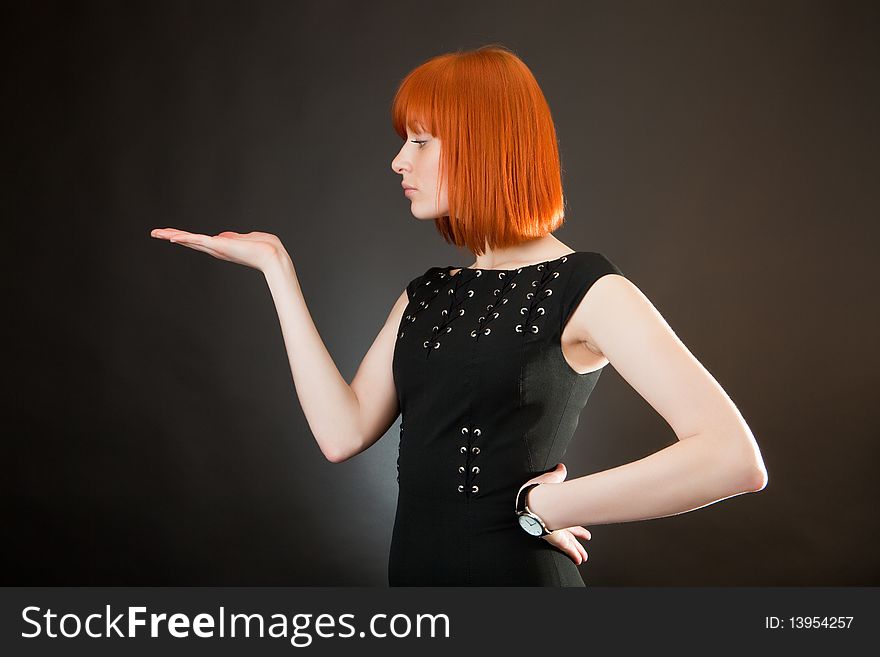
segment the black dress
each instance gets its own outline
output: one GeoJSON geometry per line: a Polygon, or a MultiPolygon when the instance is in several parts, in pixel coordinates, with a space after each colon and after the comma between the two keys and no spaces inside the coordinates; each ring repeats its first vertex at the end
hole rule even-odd
{"type": "Polygon", "coordinates": [[[566,554],[543,539],[530,536],[520,528],[514,510],[516,492],[528,480],[555,467],[561,461],[601,370],[579,375],[565,361],[561,346],[562,330],[588,289],[601,275],[622,273],[599,252],[576,252],[556,259],[510,270],[464,268],[452,275],[456,267],[432,267],[407,285],[409,301],[398,329],[393,359],[393,374],[402,415],[397,465],[399,493],[389,559],[390,586],[585,586],[578,568],[566,554]]]}

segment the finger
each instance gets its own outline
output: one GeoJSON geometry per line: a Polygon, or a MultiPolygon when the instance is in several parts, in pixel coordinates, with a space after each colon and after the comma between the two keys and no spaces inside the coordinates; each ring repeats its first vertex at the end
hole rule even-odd
{"type": "Polygon", "coordinates": [[[566,529],[579,538],[586,540],[591,540],[591,535],[588,529],[579,526],[574,526],[566,529]]]}
{"type": "Polygon", "coordinates": [[[174,241],[186,238],[192,238],[197,236],[197,234],[190,233],[186,231],[182,231],[174,229],[166,229],[162,230],[151,232],[151,236],[160,239],[165,239],[170,241],[174,241]]]}
{"type": "Polygon", "coordinates": [[[176,243],[182,243],[184,242],[198,245],[210,248],[215,248],[215,240],[221,238],[216,238],[200,234],[184,234],[186,235],[172,237],[169,241],[176,243]]]}
{"type": "Polygon", "coordinates": [[[581,543],[571,536],[570,540],[573,554],[576,555],[575,563],[579,564],[584,562],[587,558],[587,554],[585,549],[581,543]]]}
{"type": "Polygon", "coordinates": [[[172,239],[177,240],[184,239],[188,240],[202,243],[209,242],[215,238],[204,234],[192,233],[182,231],[178,234],[172,236],[172,239]]]}
{"type": "Polygon", "coordinates": [[[165,237],[166,238],[173,235],[178,234],[188,234],[188,232],[177,229],[168,227],[170,228],[159,228],[151,230],[151,236],[165,237]]]}
{"type": "Polygon", "coordinates": [[[580,545],[571,535],[567,530],[558,530],[550,535],[555,539],[551,543],[565,554],[577,565],[581,562],[582,556],[579,549],[580,545]]]}
{"type": "Polygon", "coordinates": [[[200,251],[205,252],[213,256],[218,258],[223,259],[221,255],[217,252],[209,247],[196,243],[182,241],[176,243],[191,249],[200,251]]]}

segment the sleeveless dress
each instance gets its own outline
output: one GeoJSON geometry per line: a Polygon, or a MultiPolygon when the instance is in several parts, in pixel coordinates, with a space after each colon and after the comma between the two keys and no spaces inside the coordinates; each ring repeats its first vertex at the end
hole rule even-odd
{"type": "Polygon", "coordinates": [[[575,252],[556,259],[509,270],[460,268],[432,267],[407,285],[408,302],[398,329],[393,358],[393,375],[402,415],[397,470],[399,491],[388,565],[389,586],[585,586],[577,566],[567,555],[541,538],[530,536],[519,526],[514,508],[517,491],[527,480],[553,469],[561,461],[601,369],[579,375],[565,361],[560,343],[563,328],[592,284],[604,274],[622,274],[614,264],[597,252],[575,252]]]}

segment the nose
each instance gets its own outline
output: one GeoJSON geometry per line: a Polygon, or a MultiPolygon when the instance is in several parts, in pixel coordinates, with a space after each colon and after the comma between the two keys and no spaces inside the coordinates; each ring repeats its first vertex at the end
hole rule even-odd
{"type": "Polygon", "coordinates": [[[396,173],[401,174],[410,167],[410,163],[406,159],[402,157],[403,147],[401,150],[395,157],[391,162],[391,166],[392,170],[396,173]]]}

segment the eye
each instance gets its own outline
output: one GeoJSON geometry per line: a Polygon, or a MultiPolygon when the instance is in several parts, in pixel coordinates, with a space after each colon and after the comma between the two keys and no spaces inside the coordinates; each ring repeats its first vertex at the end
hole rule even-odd
{"type": "Polygon", "coordinates": [[[414,143],[420,144],[420,149],[422,145],[428,141],[429,140],[410,140],[414,143]]]}

